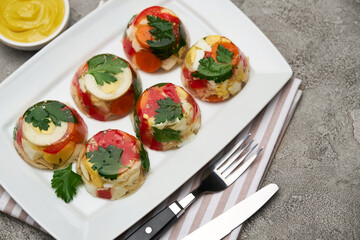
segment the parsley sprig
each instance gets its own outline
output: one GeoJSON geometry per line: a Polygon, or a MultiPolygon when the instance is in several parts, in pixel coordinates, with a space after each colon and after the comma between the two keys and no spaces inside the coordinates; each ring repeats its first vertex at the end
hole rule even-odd
{"type": "Polygon", "coordinates": [[[100,146],[97,150],[86,152],[86,156],[93,165],[92,164],[92,169],[97,170],[99,174],[100,175],[111,180],[113,180],[117,179],[119,169],[123,167],[128,168],[130,167],[123,165],[121,161],[121,157],[124,150],[114,145],[110,145],[106,148],[100,146]]]}
{"type": "Polygon", "coordinates": [[[174,33],[173,23],[162,18],[151,15],[147,15],[148,25],[153,28],[149,31],[154,38],[154,40],[146,40],[155,55],[161,59],[166,59],[173,55],[173,54],[177,54],[180,48],[186,45],[186,42],[185,32],[181,23],[178,27],[180,36],[178,43],[174,33]]]}
{"type": "Polygon", "coordinates": [[[166,142],[177,141],[181,142],[180,135],[181,135],[181,131],[172,129],[170,128],[159,129],[155,127],[153,127],[154,132],[153,134],[156,141],[161,142],[166,142]]]}
{"type": "Polygon", "coordinates": [[[139,154],[139,155],[143,168],[148,172],[150,167],[150,163],[147,151],[144,148],[143,144],[141,144],[141,148],[139,154]]]}
{"type": "Polygon", "coordinates": [[[121,72],[123,72],[123,69],[127,67],[127,63],[120,58],[115,56],[116,55],[108,54],[100,54],[90,59],[88,62],[89,69],[87,73],[93,75],[97,84],[103,86],[104,82],[109,84],[118,80],[115,76],[115,75],[121,72]]]}
{"type": "Polygon", "coordinates": [[[31,107],[25,112],[23,117],[27,123],[32,123],[33,127],[39,127],[40,130],[48,130],[49,126],[50,126],[50,122],[53,122],[55,126],[61,126],[61,122],[67,122],[78,123],[77,119],[70,109],[64,109],[66,105],[57,101],[44,101],[36,104],[31,107]]]}
{"type": "Polygon", "coordinates": [[[199,61],[200,64],[196,72],[192,73],[192,77],[193,76],[197,78],[209,80],[213,80],[217,83],[222,82],[230,78],[233,74],[233,66],[231,63],[232,58],[234,53],[227,49],[222,45],[220,44],[218,45],[216,61],[211,57],[204,58],[199,61]]]}
{"type": "Polygon", "coordinates": [[[72,171],[72,164],[69,165],[69,166],[63,169],[55,170],[53,174],[53,179],[52,177],[51,184],[52,188],[55,188],[56,195],[60,198],[61,198],[67,203],[68,203],[72,200],[74,195],[76,195],[76,189],[78,185],[82,183],[82,179],[80,175],[72,171]]]}
{"type": "Polygon", "coordinates": [[[136,111],[133,112],[133,116],[134,122],[133,120],[133,125],[135,132],[137,138],[141,141],[143,140],[141,140],[140,127],[139,129],[140,123],[140,119],[136,111]]]}
{"type": "Polygon", "coordinates": [[[156,112],[155,119],[155,124],[163,123],[167,120],[171,122],[174,122],[177,118],[181,120],[183,116],[181,105],[181,103],[177,103],[173,101],[170,97],[166,97],[168,98],[158,100],[157,103],[160,107],[154,111],[156,112]]]}

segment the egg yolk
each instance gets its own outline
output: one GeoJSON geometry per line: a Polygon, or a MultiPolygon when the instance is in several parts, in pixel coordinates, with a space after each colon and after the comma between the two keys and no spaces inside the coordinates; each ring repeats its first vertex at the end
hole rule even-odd
{"type": "Polygon", "coordinates": [[[113,94],[119,87],[120,83],[120,81],[114,81],[116,82],[112,82],[108,84],[109,83],[103,83],[105,84],[101,86],[101,90],[105,93],[109,94],[113,94]]]}
{"type": "Polygon", "coordinates": [[[14,41],[27,43],[39,41],[48,37],[58,29],[64,19],[65,11],[65,5],[63,0],[1,0],[0,9],[0,33],[7,38],[14,41]]]}
{"type": "Polygon", "coordinates": [[[40,134],[47,135],[52,134],[55,130],[56,127],[54,123],[49,119],[50,120],[48,129],[46,130],[40,130],[40,128],[38,127],[34,127],[32,124],[31,126],[36,132],[40,134]]]}

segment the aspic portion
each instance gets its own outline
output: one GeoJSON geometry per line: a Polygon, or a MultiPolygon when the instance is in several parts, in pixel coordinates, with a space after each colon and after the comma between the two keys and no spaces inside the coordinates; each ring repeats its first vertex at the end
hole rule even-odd
{"type": "Polygon", "coordinates": [[[195,137],[201,125],[201,115],[199,107],[193,97],[181,87],[170,83],[161,83],[153,86],[144,91],[138,101],[134,113],[134,123],[135,131],[139,139],[147,146],[151,149],[163,151],[180,147],[195,137]]]}
{"type": "Polygon", "coordinates": [[[187,53],[182,68],[182,82],[185,88],[194,96],[204,101],[215,102],[223,101],[237,94],[244,86],[247,82],[249,77],[249,60],[232,41],[225,37],[217,35],[211,35],[201,39],[195,44],[190,49],[187,53]]]}
{"type": "Polygon", "coordinates": [[[71,85],[71,93],[75,102],[82,112],[89,117],[102,121],[117,119],[122,118],[130,112],[142,91],[142,86],[140,78],[128,62],[121,58],[112,54],[99,54],[90,59],[80,67],[73,78],[71,85]]]}
{"type": "Polygon", "coordinates": [[[171,69],[177,64],[182,62],[182,58],[189,46],[189,38],[186,30],[183,24],[177,15],[172,10],[158,6],[154,6],[145,9],[141,12],[133,17],[128,24],[123,39],[123,47],[127,56],[135,66],[146,72],[154,72],[161,68],[167,71],[171,69]]]}
{"type": "Polygon", "coordinates": [[[35,167],[45,169],[57,169],[66,166],[71,162],[76,161],[80,153],[84,148],[87,135],[87,126],[79,114],[72,108],[58,101],[43,101],[34,105],[27,109],[17,122],[14,129],[14,144],[17,151],[24,161],[35,167]]]}
{"type": "Polygon", "coordinates": [[[133,136],[123,131],[113,129],[109,129],[96,134],[87,142],[85,150],[80,157],[76,167],[77,171],[82,177],[86,189],[92,196],[113,200],[118,199],[138,189],[143,183],[145,179],[145,174],[149,169],[149,161],[147,153],[140,141],[133,136]]]}

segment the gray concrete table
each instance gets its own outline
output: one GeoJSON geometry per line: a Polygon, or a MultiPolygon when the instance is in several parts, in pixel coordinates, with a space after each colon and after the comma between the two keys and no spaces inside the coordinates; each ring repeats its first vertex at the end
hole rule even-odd
{"type": "MultiPolygon", "coordinates": [[[[360,67],[360,0],[330,0],[326,1],[312,0],[292,0],[288,1],[272,0],[232,0],[236,5],[262,30],[284,56],[295,72],[295,76],[303,80],[301,87],[304,92],[302,99],[278,150],[272,165],[263,184],[274,182],[280,186],[280,190],[264,209],[253,216],[244,226],[240,239],[360,239],[360,67]]],[[[0,212],[0,239],[52,239],[48,235],[0,212]]],[[[0,44],[0,80],[4,79],[35,53],[15,50],[0,44]]],[[[77,1],[70,0],[71,9],[71,25],[96,8],[98,0],[77,1]]]]}

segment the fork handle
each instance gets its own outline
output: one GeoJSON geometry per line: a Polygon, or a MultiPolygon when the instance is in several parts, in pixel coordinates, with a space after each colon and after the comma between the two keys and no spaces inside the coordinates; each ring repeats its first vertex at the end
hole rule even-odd
{"type": "Polygon", "coordinates": [[[176,201],[174,203],[167,207],[163,209],[149,220],[145,224],[140,227],[128,237],[125,239],[130,240],[150,240],[157,239],[168,230],[176,220],[180,217],[184,210],[176,201]]]}
{"type": "Polygon", "coordinates": [[[199,189],[196,189],[178,201],[176,201],[167,207],[163,209],[144,224],[133,232],[131,235],[126,238],[126,240],[152,240],[157,239],[165,233],[176,221],[184,212],[187,207],[199,196],[199,189]]]}

